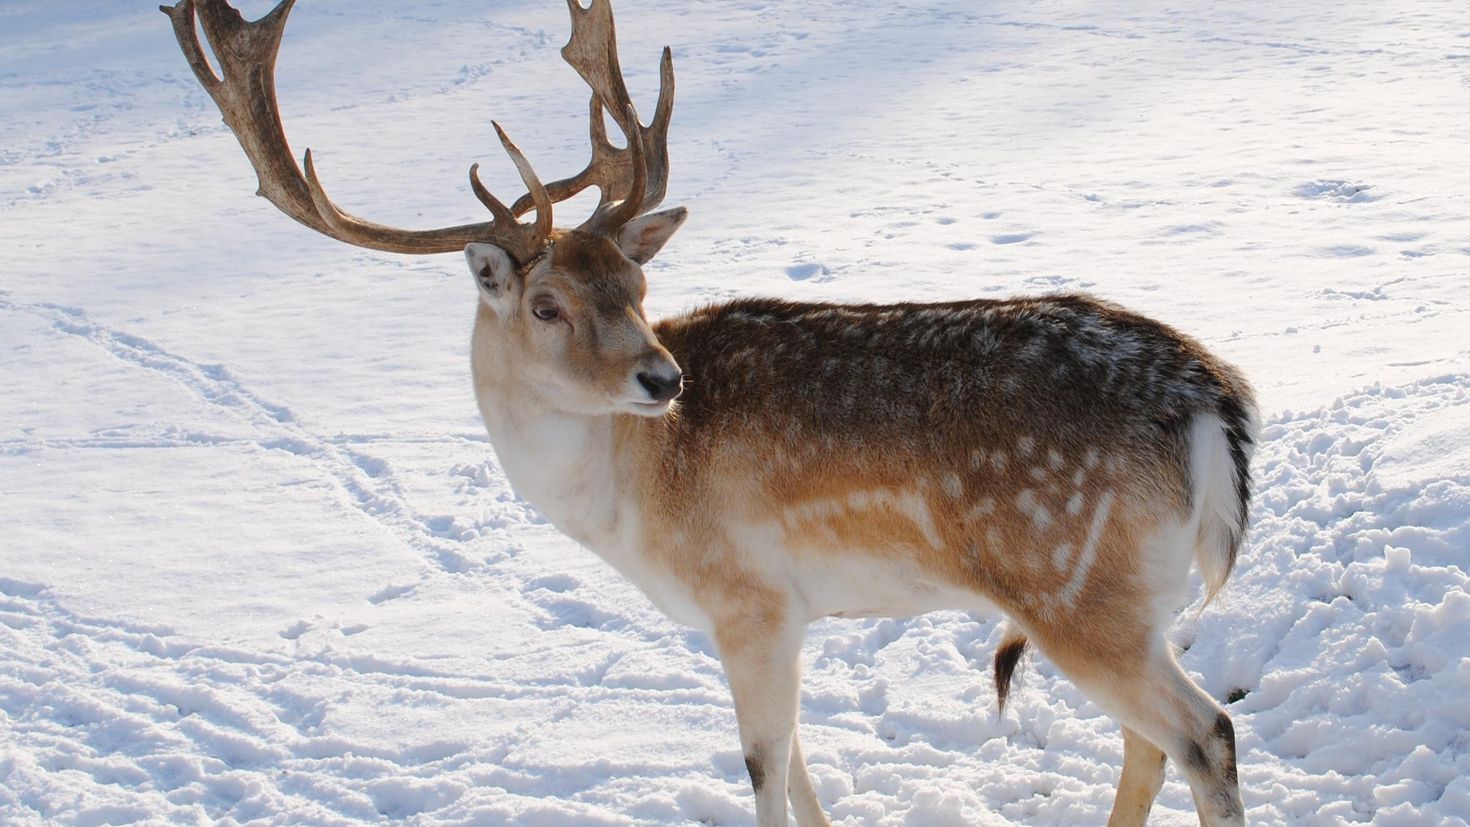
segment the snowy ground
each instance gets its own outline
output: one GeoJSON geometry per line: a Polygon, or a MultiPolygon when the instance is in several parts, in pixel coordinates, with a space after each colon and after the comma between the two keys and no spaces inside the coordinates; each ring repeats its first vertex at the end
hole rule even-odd
{"type": "MultiPolygon", "coordinates": [[[[172,43],[166,19],[145,2],[7,0],[0,8],[0,714],[0,822],[609,825],[753,824],[752,804],[726,689],[708,640],[669,623],[597,559],[558,535],[508,489],[482,434],[468,384],[467,340],[474,293],[458,259],[379,256],[315,237],[252,196],[252,173],[172,43]]],[[[1234,712],[1251,824],[1465,825],[1470,815],[1470,165],[1470,10],[1461,1],[1028,4],[718,0],[682,7],[621,0],[622,57],[637,99],[651,107],[658,47],[673,44],[679,77],[670,199],[693,208],[692,221],[649,271],[654,315],[736,295],[900,301],[1085,288],[1182,326],[1242,366],[1258,385],[1268,419],[1251,544],[1222,600],[1178,626],[1186,666],[1234,712]]],[[[498,191],[514,189],[487,122],[500,119],[549,179],[583,163],[585,94],[556,54],[568,27],[560,2],[302,2],[293,18],[278,76],[292,145],[316,148],[327,189],[347,208],[410,227],[480,219],[463,171],[480,159],[498,191]]],[[[1101,824],[1122,754],[1116,727],[1040,658],[1002,719],[983,671],[999,637],[995,620],[943,613],[911,620],[820,623],[807,646],[803,735],[823,803],[843,825],[1101,824]]],[[[1172,769],[1152,823],[1192,824],[1188,791],[1172,769]]]]}

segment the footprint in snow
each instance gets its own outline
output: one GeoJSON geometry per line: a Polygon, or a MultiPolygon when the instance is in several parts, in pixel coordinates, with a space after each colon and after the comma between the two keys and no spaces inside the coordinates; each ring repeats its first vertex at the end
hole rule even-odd
{"type": "Polygon", "coordinates": [[[1342,244],[1316,248],[1314,252],[1318,257],[1333,258],[1354,258],[1372,255],[1376,252],[1374,248],[1361,245],[1349,244],[1342,244]]]}
{"type": "Polygon", "coordinates": [[[537,626],[545,630],[553,630],[566,627],[594,629],[607,631],[617,629],[626,625],[625,619],[616,613],[606,610],[590,601],[568,597],[546,598],[537,598],[533,596],[532,600],[546,613],[546,617],[536,620],[537,626]]]}
{"type": "Polygon", "coordinates": [[[815,262],[808,262],[787,267],[785,272],[793,281],[805,281],[820,276],[826,276],[830,274],[830,270],[825,265],[815,262]]]}
{"type": "Polygon", "coordinates": [[[1024,283],[1029,286],[1038,288],[1073,289],[1089,289],[1097,284],[1094,282],[1054,274],[1043,276],[1036,276],[1027,278],[1024,283]]]}
{"type": "Polygon", "coordinates": [[[529,582],[526,591],[541,589],[552,592],[561,593],[573,590],[579,585],[579,581],[573,576],[561,573],[556,573],[539,577],[529,582]]]}
{"type": "Polygon", "coordinates": [[[389,585],[368,597],[368,602],[375,604],[380,604],[406,595],[412,592],[416,588],[412,585],[405,585],[401,586],[393,585],[389,585]]]}
{"type": "Polygon", "coordinates": [[[387,461],[376,457],[354,452],[348,452],[353,463],[369,477],[377,478],[389,473],[391,469],[387,461]]]}
{"type": "Polygon", "coordinates": [[[1293,191],[1293,195],[1302,198],[1333,201],[1345,203],[1360,203],[1378,200],[1381,196],[1370,193],[1372,185],[1333,179],[1320,179],[1298,185],[1293,191]]]}

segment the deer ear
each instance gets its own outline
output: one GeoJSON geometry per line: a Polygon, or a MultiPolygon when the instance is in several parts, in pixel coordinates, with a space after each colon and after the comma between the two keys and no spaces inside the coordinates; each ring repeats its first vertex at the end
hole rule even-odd
{"type": "Polygon", "coordinates": [[[464,250],[468,265],[482,300],[498,313],[502,313],[509,308],[512,300],[510,296],[515,279],[516,267],[513,259],[500,247],[485,243],[469,243],[464,250]]]}
{"type": "Polygon", "coordinates": [[[685,220],[689,214],[684,206],[639,217],[628,223],[618,232],[617,243],[622,252],[629,258],[640,265],[651,260],[685,220]]]}

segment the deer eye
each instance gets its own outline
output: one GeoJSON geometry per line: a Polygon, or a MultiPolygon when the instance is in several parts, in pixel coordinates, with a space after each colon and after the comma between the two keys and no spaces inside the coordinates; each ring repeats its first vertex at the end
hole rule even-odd
{"type": "Polygon", "coordinates": [[[559,310],[556,305],[547,303],[533,305],[532,314],[539,320],[548,322],[556,320],[559,316],[559,310]]]}

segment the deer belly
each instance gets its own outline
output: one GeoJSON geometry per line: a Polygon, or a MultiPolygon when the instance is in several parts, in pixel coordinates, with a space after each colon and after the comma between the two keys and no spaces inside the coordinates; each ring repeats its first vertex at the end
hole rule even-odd
{"type": "Polygon", "coordinates": [[[739,533],[748,560],[759,561],[775,582],[791,581],[798,601],[806,606],[810,619],[831,616],[907,616],[944,609],[991,613],[996,607],[982,595],[964,584],[961,568],[953,564],[958,555],[948,550],[941,520],[936,519],[922,489],[855,488],[851,491],[769,507],[767,520],[750,522],[739,533]]]}
{"type": "Polygon", "coordinates": [[[957,610],[985,614],[997,613],[998,608],[977,591],[943,581],[919,569],[912,560],[875,558],[862,555],[834,555],[835,559],[811,561],[800,565],[796,585],[811,619],[829,616],[846,617],[904,617],[940,610],[957,610]]]}

